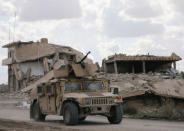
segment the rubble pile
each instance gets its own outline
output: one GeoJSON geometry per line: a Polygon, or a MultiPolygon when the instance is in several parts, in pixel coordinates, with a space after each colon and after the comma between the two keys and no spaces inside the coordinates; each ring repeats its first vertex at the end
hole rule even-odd
{"type": "Polygon", "coordinates": [[[28,82],[25,84],[29,85],[33,83],[42,77],[43,76],[39,75],[37,76],[32,76],[28,79],[30,80],[25,81],[28,82]]]}
{"type": "Polygon", "coordinates": [[[30,98],[30,94],[29,93],[25,93],[18,91],[16,92],[1,92],[0,94],[0,98],[1,102],[0,103],[0,107],[13,108],[29,109],[31,100],[30,98]]]}
{"type": "Polygon", "coordinates": [[[182,92],[183,94],[184,92],[181,87],[184,86],[184,82],[182,76],[178,75],[175,79],[172,79],[172,77],[159,73],[137,74],[127,74],[129,73],[123,74],[111,74],[101,73],[97,75],[98,78],[103,77],[108,79],[111,81],[111,85],[113,86],[117,86],[119,87],[119,91],[122,96],[123,97],[125,98],[130,96],[132,92],[139,91],[139,92],[152,91],[159,94],[159,92],[160,90],[163,95],[170,95],[170,94],[176,97],[177,98],[184,97],[180,95],[181,93],[181,92],[176,90],[182,90],[182,92]],[[164,90],[168,92],[166,92],[162,91],[164,90]],[[164,85],[161,85],[162,84],[164,85]],[[173,85],[174,84],[176,85],[173,85]],[[171,94],[172,93],[174,94],[171,94]]]}
{"type": "Polygon", "coordinates": [[[183,109],[184,107],[184,81],[182,77],[183,76],[178,75],[175,79],[172,79],[172,77],[167,76],[160,73],[136,74],[108,74],[102,73],[97,75],[99,76],[97,77],[104,77],[110,80],[111,82],[111,86],[117,86],[119,89],[119,94],[123,97],[124,101],[123,107],[124,109],[124,113],[129,115],[133,115],[135,117],[155,117],[159,118],[176,119],[184,119],[184,113],[183,109]]]}
{"type": "Polygon", "coordinates": [[[22,100],[28,102],[26,103],[30,103],[30,94],[28,93],[24,93],[20,91],[15,91],[17,92],[13,92],[9,93],[10,92],[6,93],[1,93],[0,96],[5,98],[8,99],[18,99],[22,101],[22,100]]]}

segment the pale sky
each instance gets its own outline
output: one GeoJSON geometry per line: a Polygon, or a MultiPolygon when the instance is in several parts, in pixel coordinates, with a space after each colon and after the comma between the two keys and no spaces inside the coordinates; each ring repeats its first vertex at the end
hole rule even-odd
{"type": "MultiPolygon", "coordinates": [[[[50,43],[70,46],[83,52],[83,53],[92,52],[89,57],[101,64],[101,60],[106,57],[115,53],[125,53],[129,55],[143,54],[160,55],[169,56],[173,52],[182,57],[184,57],[184,7],[184,0],[0,0],[0,47],[10,42],[19,40],[24,41],[36,41],[43,37],[47,37],[50,43]],[[9,28],[10,30],[10,41],[9,38],[9,28]],[[15,20],[15,11],[16,13],[16,23],[15,20]],[[14,23],[15,25],[15,33],[14,30],[14,23]]],[[[0,65],[0,83],[7,83],[7,68],[0,65]]],[[[0,61],[7,57],[7,49],[0,48],[0,61]]],[[[184,70],[184,61],[176,63],[179,70],[184,70]]]]}

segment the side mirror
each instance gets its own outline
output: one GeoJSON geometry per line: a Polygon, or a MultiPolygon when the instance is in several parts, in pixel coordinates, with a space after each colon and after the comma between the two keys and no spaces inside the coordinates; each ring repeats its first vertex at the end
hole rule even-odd
{"type": "Polygon", "coordinates": [[[118,88],[114,88],[113,93],[114,94],[119,94],[119,89],[118,88]]]}

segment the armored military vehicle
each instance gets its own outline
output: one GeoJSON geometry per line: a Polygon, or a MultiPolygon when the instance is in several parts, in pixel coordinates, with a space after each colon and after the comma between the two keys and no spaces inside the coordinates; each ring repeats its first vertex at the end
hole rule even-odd
{"type": "MultiPolygon", "coordinates": [[[[58,115],[63,116],[64,122],[67,125],[75,125],[79,123],[79,121],[83,121],[89,115],[101,115],[106,116],[109,122],[113,124],[117,124],[121,122],[122,118],[122,97],[118,95],[118,88],[111,88],[109,81],[103,78],[99,79],[91,76],[86,76],[86,75],[90,68],[87,70],[87,65],[83,62],[89,53],[80,61],[76,62],[72,60],[64,67],[56,71],[52,72],[52,79],[45,81],[41,77],[42,81],[37,82],[32,90],[31,94],[31,98],[30,117],[37,121],[44,121],[47,115],[58,115]]],[[[48,77],[47,75],[44,77],[48,77]]]]}

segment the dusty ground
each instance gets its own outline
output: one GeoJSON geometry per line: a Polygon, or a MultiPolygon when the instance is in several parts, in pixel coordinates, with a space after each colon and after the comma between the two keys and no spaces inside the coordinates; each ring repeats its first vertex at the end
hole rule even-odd
{"type": "Polygon", "coordinates": [[[156,131],[154,130],[161,131],[183,131],[184,127],[184,122],[180,121],[174,121],[156,120],[134,119],[132,119],[124,118],[121,124],[117,125],[110,125],[105,117],[98,116],[94,116],[88,117],[86,121],[80,123],[79,125],[75,126],[65,126],[62,120],[62,117],[56,116],[49,116],[47,117],[45,122],[35,122],[29,119],[29,110],[25,108],[21,107],[19,107],[22,99],[8,98],[5,96],[0,96],[0,131],[7,130],[21,131],[28,130],[43,130],[52,131],[63,130],[67,131],[84,130],[104,130],[109,131],[113,130],[120,131],[124,130],[131,131],[156,131]]]}
{"type": "Polygon", "coordinates": [[[11,130],[16,131],[41,131],[45,130],[46,131],[77,131],[80,129],[63,128],[65,127],[60,128],[62,127],[56,127],[43,124],[39,123],[35,123],[20,121],[12,120],[4,119],[0,119],[0,131],[7,131],[11,130]]]}

